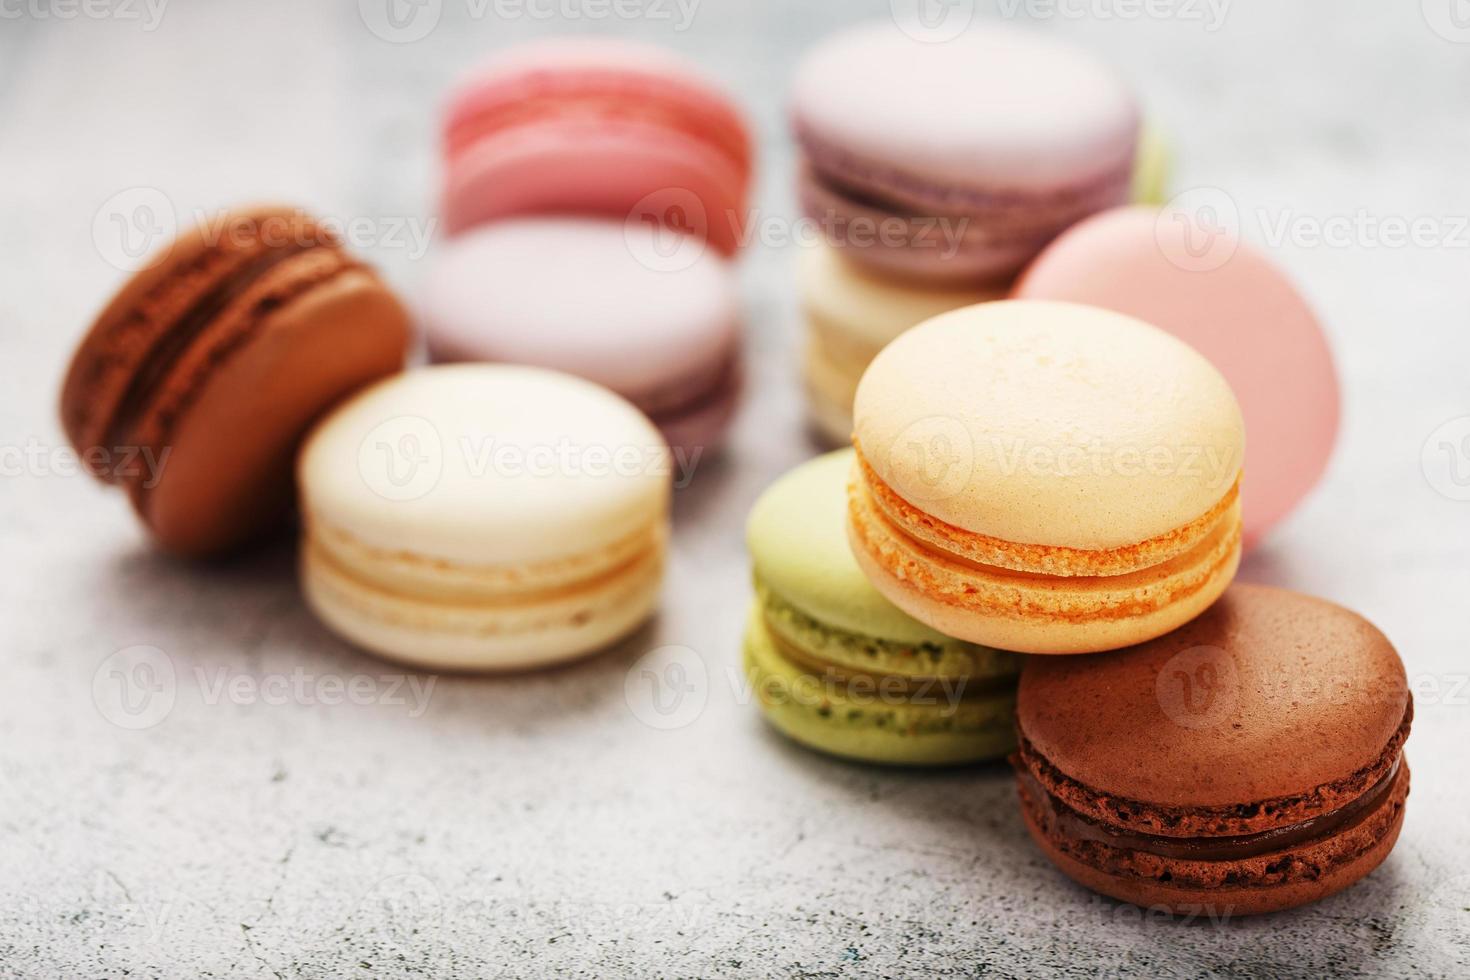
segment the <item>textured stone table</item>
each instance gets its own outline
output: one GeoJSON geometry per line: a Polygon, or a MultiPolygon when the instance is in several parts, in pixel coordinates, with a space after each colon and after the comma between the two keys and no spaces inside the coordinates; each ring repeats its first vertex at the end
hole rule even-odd
{"type": "Polygon", "coordinates": [[[142,3],[0,2],[0,322],[3,326],[0,691],[0,976],[312,977],[550,975],[967,976],[1464,975],[1470,970],[1469,686],[1470,492],[1467,190],[1470,33],[1448,18],[1451,2],[1152,3],[1171,17],[1125,17],[1134,3],[997,1],[980,7],[1084,40],[1127,69],[1180,146],[1180,185],[1226,188],[1250,237],[1274,250],[1325,314],[1338,348],[1348,398],[1340,450],[1320,491],[1246,564],[1242,576],[1326,595],[1369,614],[1400,645],[1419,693],[1408,822],[1391,861],[1354,890],[1314,907],[1259,920],[1173,924],[1086,894],[1053,871],[1024,837],[1005,770],[910,775],[835,763],[789,746],[762,727],[736,677],[738,635],[748,593],[739,529],[749,502],[773,476],[808,455],[793,372],[798,333],[788,274],[795,248],[778,241],[793,214],[782,97],[797,52],[836,24],[889,10],[881,0],[426,3],[436,22],[389,22],[352,2],[142,3]],[[496,46],[559,27],[541,15],[562,8],[572,30],[628,33],[684,48],[738,90],[763,138],[759,241],[745,259],[753,383],[732,451],[678,495],[674,567],[661,620],[617,651],[557,673],[501,679],[410,678],[335,641],[301,607],[289,544],[201,573],[151,554],[121,501],[71,471],[53,414],[59,374],[74,338],[120,277],[116,213],[140,234],[168,214],[261,197],[301,200],[334,217],[372,219],[364,250],[409,292],[424,268],[411,235],[432,209],[434,99],[456,70],[496,46]],[[1373,221],[1428,218],[1432,240],[1395,248],[1373,221]]]}

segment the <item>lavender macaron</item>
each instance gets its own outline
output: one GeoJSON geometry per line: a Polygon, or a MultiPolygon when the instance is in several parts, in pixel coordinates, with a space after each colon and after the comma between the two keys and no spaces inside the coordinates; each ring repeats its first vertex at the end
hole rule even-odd
{"type": "Polygon", "coordinates": [[[1109,67],[1069,43],[1038,33],[989,22],[939,44],[885,21],[863,24],[834,35],[809,52],[798,69],[791,101],[792,122],[804,160],[799,192],[804,209],[855,262],[910,280],[981,283],[1002,281],[1014,275],[1054,237],[1079,219],[1129,200],[1141,115],[1130,89],[1109,67]]]}
{"type": "Polygon", "coordinates": [[[659,229],[610,219],[568,216],[513,219],[484,226],[454,238],[441,250],[427,278],[422,309],[430,356],[436,362],[484,361],[526,364],[564,371],[597,382],[622,395],[649,416],[684,459],[719,449],[735,409],[740,385],[740,311],[732,265],[715,251],[659,239],[659,229]]]}

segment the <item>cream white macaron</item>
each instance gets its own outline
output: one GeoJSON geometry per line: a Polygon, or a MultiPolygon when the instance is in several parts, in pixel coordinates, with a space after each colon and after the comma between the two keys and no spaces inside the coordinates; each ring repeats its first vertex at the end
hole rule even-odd
{"type": "Polygon", "coordinates": [[[662,581],[671,483],[670,452],[662,436],[634,406],[599,385],[553,371],[519,366],[470,364],[427,368],[400,375],[359,393],[320,424],[305,443],[297,465],[305,528],[302,550],[302,582],[309,604],[328,626],[353,643],[391,659],[434,670],[520,669],[565,661],[602,648],[635,630],[654,611],[662,581]]]}

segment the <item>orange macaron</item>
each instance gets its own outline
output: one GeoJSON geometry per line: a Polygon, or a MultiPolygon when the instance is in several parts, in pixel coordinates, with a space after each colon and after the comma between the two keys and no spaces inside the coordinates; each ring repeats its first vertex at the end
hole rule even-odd
{"type": "Polygon", "coordinates": [[[1162,331],[1126,316],[1074,304],[1002,301],[969,307],[926,321],[885,348],[862,378],[856,399],[854,439],[858,452],[849,494],[849,535],[858,562],[881,592],[909,614],[943,633],[981,644],[1029,653],[1085,653],[1117,648],[1159,636],[1195,617],[1225,590],[1238,566],[1241,543],[1240,481],[1245,439],[1240,411],[1228,384],[1202,356],[1162,331]]]}

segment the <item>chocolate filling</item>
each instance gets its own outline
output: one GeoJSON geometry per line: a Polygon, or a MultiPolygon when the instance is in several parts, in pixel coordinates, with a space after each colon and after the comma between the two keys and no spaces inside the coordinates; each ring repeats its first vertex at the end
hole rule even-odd
{"type": "Polygon", "coordinates": [[[1049,824],[1062,836],[1071,840],[1093,841],[1120,849],[1136,851],[1171,859],[1202,861],[1235,861],[1253,858],[1329,837],[1349,829],[1368,817],[1389,795],[1400,769],[1401,755],[1381,779],[1363,794],[1340,808],[1297,823],[1254,834],[1214,837],[1180,838],[1115,831],[1073,810],[1048,792],[1027,770],[1017,770],[1028,797],[1046,814],[1049,824]]]}
{"type": "Polygon", "coordinates": [[[298,241],[276,248],[268,249],[236,269],[198,299],[152,347],[133,375],[107,429],[106,445],[119,447],[131,444],[131,430],[158,386],[201,333],[233,302],[278,265],[309,250],[323,246],[319,243],[298,241]]]}

